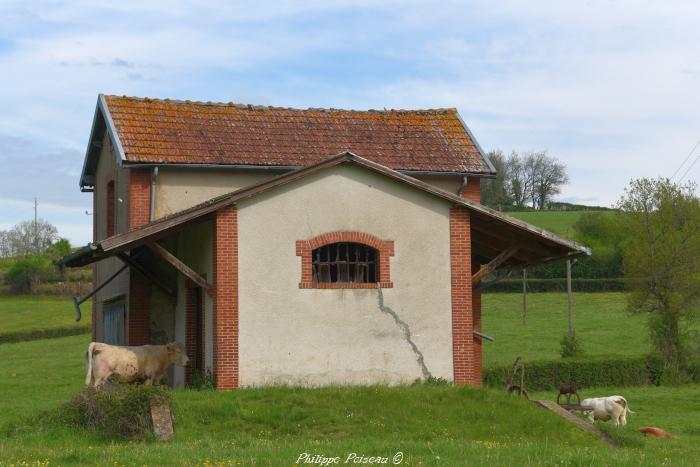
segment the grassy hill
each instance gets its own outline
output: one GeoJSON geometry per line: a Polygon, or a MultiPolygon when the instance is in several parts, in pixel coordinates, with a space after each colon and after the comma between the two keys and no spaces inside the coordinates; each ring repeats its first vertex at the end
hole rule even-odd
{"type": "Polygon", "coordinates": [[[504,212],[509,215],[558,234],[565,236],[569,233],[573,234],[573,225],[585,212],[599,212],[607,216],[615,215],[615,211],[517,211],[515,212],[504,212]]]}
{"type": "MultiPolygon", "coordinates": [[[[516,293],[484,294],[482,308],[484,333],[495,337],[495,341],[484,343],[484,367],[511,365],[519,354],[526,360],[550,360],[559,359],[560,339],[567,331],[567,297],[565,293],[528,293],[528,325],[522,324],[522,294],[516,293]]],[[[587,356],[640,356],[649,353],[649,340],[646,325],[647,316],[643,314],[628,314],[626,307],[626,293],[574,293],[573,318],[576,335],[581,342],[587,356]]]]}

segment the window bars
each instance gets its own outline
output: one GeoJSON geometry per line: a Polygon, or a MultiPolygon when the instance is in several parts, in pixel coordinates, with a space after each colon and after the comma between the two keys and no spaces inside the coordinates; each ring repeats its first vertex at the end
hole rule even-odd
{"type": "Polygon", "coordinates": [[[334,243],[319,247],[312,252],[312,264],[313,282],[318,283],[374,283],[379,281],[377,265],[378,261],[378,251],[366,245],[354,243],[334,243]]]}

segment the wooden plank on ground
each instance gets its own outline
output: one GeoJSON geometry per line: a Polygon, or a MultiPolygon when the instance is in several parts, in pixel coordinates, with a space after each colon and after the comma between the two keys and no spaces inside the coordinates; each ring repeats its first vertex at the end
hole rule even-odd
{"type": "Polygon", "coordinates": [[[594,426],[578,417],[553,401],[545,400],[533,400],[534,403],[559,415],[566,420],[572,423],[580,429],[593,433],[610,446],[618,447],[618,443],[594,426]]]}

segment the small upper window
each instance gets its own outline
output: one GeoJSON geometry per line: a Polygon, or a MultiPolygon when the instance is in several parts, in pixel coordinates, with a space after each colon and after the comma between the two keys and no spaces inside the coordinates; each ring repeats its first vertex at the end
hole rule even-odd
{"type": "Polygon", "coordinates": [[[378,274],[378,252],[373,248],[363,244],[342,242],[324,245],[312,251],[313,281],[317,283],[374,283],[379,281],[378,274]]]}

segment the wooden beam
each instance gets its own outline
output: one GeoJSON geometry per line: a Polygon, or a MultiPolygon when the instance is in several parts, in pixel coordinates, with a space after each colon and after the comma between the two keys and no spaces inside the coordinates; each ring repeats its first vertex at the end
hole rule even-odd
{"type": "Polygon", "coordinates": [[[530,250],[534,253],[544,258],[548,257],[555,256],[559,250],[555,249],[554,250],[547,247],[535,239],[525,237],[513,231],[510,231],[510,235],[498,233],[494,231],[496,229],[487,229],[483,226],[475,223],[471,226],[477,233],[486,237],[500,241],[507,244],[511,244],[515,242],[519,242],[524,250],[530,250]]]}
{"type": "Polygon", "coordinates": [[[484,277],[494,271],[495,269],[512,256],[520,249],[520,245],[514,245],[507,249],[501,253],[495,258],[490,262],[477,271],[472,277],[472,287],[479,283],[484,277]]]}
{"type": "MultiPolygon", "coordinates": [[[[486,264],[512,245],[512,243],[501,242],[500,239],[496,241],[475,236],[473,236],[472,241],[473,251],[477,254],[482,254],[482,256],[488,256],[488,260],[482,263],[486,264]]],[[[528,253],[525,249],[521,248],[511,258],[525,265],[539,264],[540,257],[533,253],[528,253]]]]}
{"type": "Polygon", "coordinates": [[[152,242],[147,245],[154,253],[163,259],[188,278],[208,292],[212,287],[202,276],[192,269],[170,252],[159,244],[155,242],[152,242]]]}
{"type": "Polygon", "coordinates": [[[133,269],[137,271],[162,290],[170,297],[174,297],[175,294],[173,289],[164,284],[156,275],[149,270],[142,264],[136,260],[125,253],[122,252],[117,254],[117,257],[123,262],[129,265],[133,269]]]}

